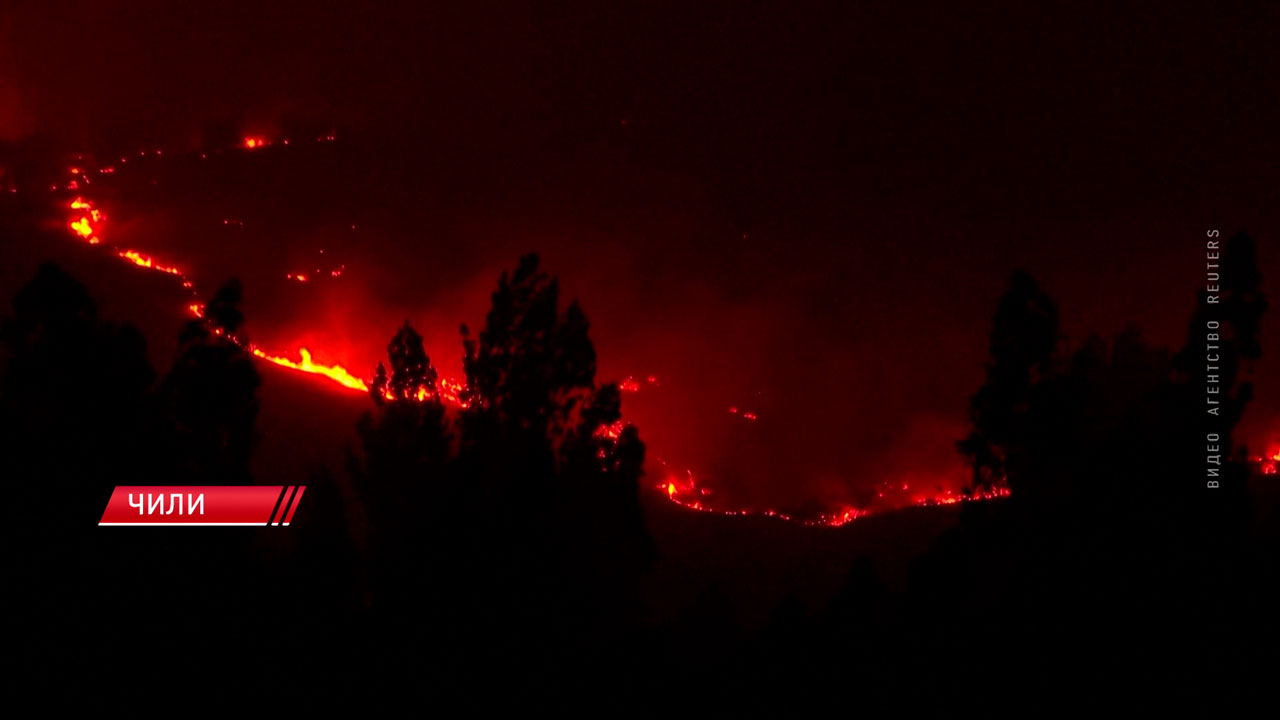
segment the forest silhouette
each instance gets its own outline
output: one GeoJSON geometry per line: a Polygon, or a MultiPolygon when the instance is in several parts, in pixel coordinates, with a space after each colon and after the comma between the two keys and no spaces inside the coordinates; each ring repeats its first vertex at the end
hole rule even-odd
{"type": "Polygon", "coordinates": [[[640,497],[645,455],[638,427],[622,425],[619,387],[598,381],[588,318],[530,254],[498,279],[482,329],[460,328],[465,377],[461,408],[445,406],[440,378],[409,321],[392,335],[344,467],[316,470],[289,543],[275,536],[162,528],[117,533],[95,527],[113,485],[267,484],[250,471],[260,380],[243,345],[240,283],[230,280],[180,333],[176,362],[163,374],[151,367],[139,330],[101,317],[84,284],[48,263],[16,296],[0,330],[0,449],[7,464],[8,585],[19,607],[14,651],[26,680],[64,698],[157,701],[200,692],[192,678],[235,676],[226,697],[283,697],[295,706],[359,700],[378,708],[456,700],[474,708],[546,702],[597,709],[692,707],[784,711],[835,706],[948,715],[1006,710],[1037,712],[1046,705],[1122,698],[1147,708],[1221,706],[1266,690],[1265,658],[1275,641],[1277,534],[1251,506],[1247,449],[1233,447],[1230,434],[1251,399],[1249,363],[1259,357],[1264,298],[1253,239],[1241,232],[1222,251],[1222,359],[1224,462],[1219,492],[1205,492],[1204,332],[1208,301],[1202,293],[1182,350],[1149,347],[1134,328],[1112,338],[1090,335],[1072,349],[1061,335],[1056,305],[1026,272],[1014,272],[993,316],[985,383],[971,397],[971,432],[956,444],[973,466],[973,489],[1008,486],[1008,500],[961,504],[959,522],[913,562],[905,590],[890,590],[867,557],[850,557],[844,586],[818,611],[786,600],[762,627],[744,626],[721,594],[708,592],[673,621],[656,622],[644,612],[644,590],[657,556],[640,497]]]}

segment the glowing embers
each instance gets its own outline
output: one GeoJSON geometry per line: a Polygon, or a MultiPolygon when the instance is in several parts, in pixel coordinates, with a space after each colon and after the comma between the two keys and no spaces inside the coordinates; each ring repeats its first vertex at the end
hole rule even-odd
{"type": "Polygon", "coordinates": [[[140,267],[154,270],[177,276],[182,276],[183,272],[176,267],[163,265],[159,263],[150,256],[131,250],[122,250],[117,252],[118,256],[127,260],[140,267]]]}
{"type": "Polygon", "coordinates": [[[818,521],[812,524],[822,525],[832,527],[840,527],[859,518],[864,517],[871,513],[867,511],[851,507],[847,507],[831,515],[822,515],[818,521]]]}
{"type": "Polygon", "coordinates": [[[1009,497],[1011,491],[1006,487],[995,487],[988,490],[966,493],[956,493],[950,490],[942,491],[931,497],[919,498],[915,499],[914,504],[926,506],[943,505],[950,505],[965,502],[999,499],[1009,497]]]}
{"type": "Polygon", "coordinates": [[[437,392],[441,400],[459,407],[465,409],[470,406],[469,402],[465,400],[466,392],[466,387],[464,383],[450,378],[440,378],[438,381],[437,392]]]}
{"type": "Polygon", "coordinates": [[[331,255],[326,255],[325,249],[320,249],[314,255],[313,262],[308,264],[312,267],[312,271],[292,272],[285,275],[286,279],[301,283],[306,283],[327,278],[333,279],[340,278],[346,270],[346,263],[335,264],[331,255]]]}
{"type": "Polygon", "coordinates": [[[1254,464],[1258,465],[1263,475],[1276,475],[1280,466],[1280,450],[1273,449],[1264,457],[1256,457],[1252,458],[1254,464]]]}
{"type": "Polygon", "coordinates": [[[612,440],[618,440],[622,432],[626,425],[623,421],[620,420],[608,425],[601,425],[594,434],[598,437],[603,437],[612,440]]]}
{"type": "MultiPolygon", "coordinates": [[[[634,393],[639,392],[642,388],[642,384],[633,376],[628,376],[625,380],[621,381],[618,386],[620,391],[625,392],[634,393]]],[[[653,375],[649,375],[645,380],[646,384],[651,387],[656,387],[659,385],[658,378],[653,375]]]]}
{"type": "Polygon", "coordinates": [[[714,508],[704,501],[713,493],[707,488],[699,487],[691,470],[684,470],[684,477],[674,474],[668,474],[666,479],[656,487],[671,501],[684,507],[695,511],[734,516],[744,516],[755,515],[802,523],[811,526],[839,527],[869,514],[866,510],[846,506],[833,513],[825,513],[808,519],[798,518],[792,515],[770,508],[759,510],[714,508]]]}
{"type": "Polygon", "coordinates": [[[99,236],[100,225],[105,220],[105,216],[88,201],[80,197],[76,197],[70,204],[70,208],[75,211],[68,223],[69,227],[76,235],[90,244],[98,244],[102,241],[99,236]]]}

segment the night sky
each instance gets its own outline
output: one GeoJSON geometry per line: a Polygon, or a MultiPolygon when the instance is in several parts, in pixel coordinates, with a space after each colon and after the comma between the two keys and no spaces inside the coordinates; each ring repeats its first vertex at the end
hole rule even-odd
{"type": "MultiPolygon", "coordinates": [[[[951,445],[964,431],[966,400],[981,382],[989,318],[1010,271],[1026,267],[1059,303],[1068,340],[1137,324],[1153,342],[1180,346],[1203,272],[1201,239],[1206,228],[1247,229],[1258,238],[1263,274],[1276,278],[1277,98],[1276,8],[1224,2],[1186,11],[1117,9],[1113,3],[842,3],[796,11],[796,3],[526,3],[482,11],[414,4],[372,9],[345,3],[156,2],[106,9],[95,3],[43,3],[0,13],[0,138],[7,149],[35,146],[110,155],[149,146],[179,152],[250,132],[274,136],[298,127],[333,128],[345,143],[309,189],[342,194],[321,217],[297,194],[248,185],[256,210],[277,249],[299,244],[357,217],[368,233],[349,251],[364,264],[346,289],[304,319],[269,326],[260,318],[287,315],[243,261],[226,269],[246,276],[250,323],[258,309],[261,337],[338,325],[344,362],[367,368],[406,315],[422,326],[434,359],[451,370],[458,321],[478,322],[498,271],[535,248],[589,314],[604,377],[654,374],[666,393],[659,404],[628,409],[653,451],[708,473],[746,504],[865,498],[881,480],[953,477],[961,465],[951,445]],[[758,408],[758,424],[730,423],[727,407],[758,408]]],[[[1257,400],[1246,418],[1246,439],[1256,444],[1280,440],[1280,384],[1268,381],[1280,335],[1267,321],[1257,400]]],[[[161,235],[173,220],[154,209],[139,212],[138,229],[161,235]]]]}

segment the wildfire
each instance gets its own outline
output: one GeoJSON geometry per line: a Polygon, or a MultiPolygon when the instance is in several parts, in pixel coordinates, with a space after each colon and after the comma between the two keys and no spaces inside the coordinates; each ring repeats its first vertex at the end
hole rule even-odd
{"type": "MultiPolygon", "coordinates": [[[[838,527],[871,514],[871,509],[845,506],[834,512],[801,518],[772,509],[727,509],[706,504],[713,491],[696,483],[692,469],[677,473],[668,470],[665,462],[659,458],[665,478],[654,487],[670,501],[690,510],[728,515],[760,515],[817,526],[838,527]]],[[[243,348],[255,357],[280,367],[325,378],[346,389],[367,393],[370,387],[368,382],[354,375],[342,365],[317,363],[310,349],[298,347],[296,360],[283,354],[273,354],[252,345],[243,348]]],[[[75,235],[91,244],[100,244],[100,230],[107,217],[90,201],[78,196],[70,202],[71,215],[67,225],[75,235]]],[[[1008,488],[998,487],[987,491],[972,493],[957,493],[941,490],[935,495],[914,497],[910,501],[916,505],[950,505],[963,502],[998,499],[1010,496],[1008,488]]],[[[183,287],[197,295],[193,284],[181,268],[159,263],[155,258],[136,250],[116,247],[117,256],[137,266],[179,277],[183,287]]],[[[443,378],[438,381],[436,398],[460,408],[467,408],[465,383],[452,378],[443,378]]],[[[631,376],[619,384],[619,390],[630,393],[640,392],[643,387],[659,388],[658,377],[649,374],[642,382],[631,376]]],[[[624,420],[599,427],[596,436],[617,440],[626,426],[624,420]]],[[[1280,450],[1276,450],[1266,461],[1259,457],[1265,474],[1275,474],[1280,463],[1280,450]]],[[[264,137],[248,136],[241,142],[248,151],[265,147],[270,143],[264,137]]],[[[758,414],[731,405],[728,412],[749,421],[757,421],[758,414]]],[[[193,318],[205,318],[205,306],[199,302],[191,302],[186,308],[193,318]]],[[[289,280],[307,284],[312,276],[302,273],[284,275],[289,280]]],[[[345,265],[328,271],[329,277],[341,277],[345,265]]],[[[423,402],[429,398],[428,390],[421,389],[416,399],[423,402]]],[[[315,138],[319,142],[333,142],[336,138],[331,134],[315,138]]],[[[222,224],[244,226],[241,220],[223,219],[222,224]]],[[[114,173],[114,167],[99,168],[105,175],[114,173]]],[[[73,174],[82,175],[82,168],[73,168],[73,174]]],[[[903,482],[900,489],[905,493],[910,487],[903,482]]],[[[323,277],[324,273],[317,269],[315,277],[323,277]]],[[[127,163],[127,157],[120,157],[120,163],[127,163]]],[[[239,343],[236,338],[227,336],[231,341],[239,343]]]]}

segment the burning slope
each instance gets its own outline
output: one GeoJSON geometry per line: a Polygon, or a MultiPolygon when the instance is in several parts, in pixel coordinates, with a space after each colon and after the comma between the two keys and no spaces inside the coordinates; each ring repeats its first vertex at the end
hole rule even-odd
{"type": "MultiPolygon", "coordinates": [[[[761,515],[812,525],[837,527],[869,514],[871,509],[843,505],[831,511],[800,516],[771,509],[728,509],[716,506],[712,499],[713,491],[697,481],[692,470],[673,471],[662,458],[655,458],[662,469],[662,481],[655,486],[668,500],[691,510],[732,515],[761,515]]],[[[324,378],[347,390],[369,393],[371,380],[358,376],[339,364],[325,364],[317,362],[311,348],[299,347],[295,352],[273,352],[245,342],[244,349],[259,359],[283,368],[324,378]]],[[[94,245],[103,244],[103,229],[107,216],[89,199],[80,194],[69,203],[68,227],[79,239],[94,245]]],[[[188,274],[182,269],[134,249],[117,246],[112,248],[116,255],[136,266],[177,277],[193,296],[186,309],[194,318],[203,318],[205,309],[188,274]]],[[[1008,496],[1008,489],[1000,488],[985,493],[965,494],[939,488],[936,493],[923,495],[879,494],[886,501],[876,505],[884,509],[906,505],[944,505],[973,500],[993,499],[1008,496]]],[[[447,403],[458,408],[465,408],[465,384],[454,378],[440,378],[438,395],[447,403]]],[[[621,391],[637,393],[659,387],[657,377],[647,376],[643,382],[631,376],[619,384],[621,391]]],[[[318,276],[340,277],[343,267],[339,266],[326,273],[317,268],[314,275],[307,273],[287,273],[287,281],[306,283],[318,276]]],[[[761,421],[755,410],[735,406],[728,407],[729,414],[749,423],[761,421]]],[[[255,151],[274,144],[265,137],[245,138],[241,146],[242,151],[255,151]]],[[[623,422],[598,430],[603,435],[616,438],[623,428],[623,422]]],[[[333,142],[334,136],[317,137],[317,142],[333,142]]],[[[241,221],[223,220],[224,225],[241,221]]],[[[80,178],[83,170],[74,168],[80,178]]]]}

